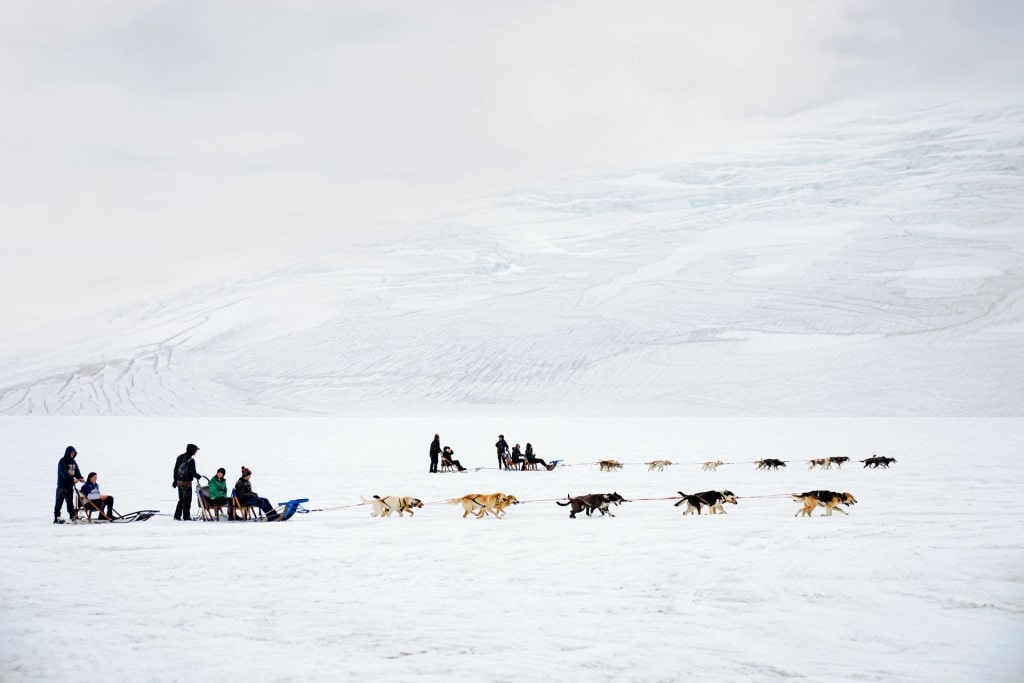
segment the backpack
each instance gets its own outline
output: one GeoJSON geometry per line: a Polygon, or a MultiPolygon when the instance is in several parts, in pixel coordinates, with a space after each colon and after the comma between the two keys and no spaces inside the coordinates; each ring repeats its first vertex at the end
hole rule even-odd
{"type": "Polygon", "coordinates": [[[194,459],[190,457],[182,461],[179,465],[177,469],[177,479],[180,481],[186,481],[190,479],[188,475],[189,471],[189,465],[194,459]]]}

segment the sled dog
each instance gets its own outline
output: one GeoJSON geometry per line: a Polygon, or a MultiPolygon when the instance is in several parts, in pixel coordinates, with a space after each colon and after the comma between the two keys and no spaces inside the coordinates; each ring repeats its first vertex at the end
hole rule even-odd
{"type": "Polygon", "coordinates": [[[448,504],[462,504],[464,511],[463,518],[470,514],[482,519],[486,514],[491,514],[500,519],[505,514],[504,509],[510,505],[519,504],[518,499],[514,496],[505,494],[501,492],[494,493],[484,494],[475,493],[466,495],[462,497],[449,500],[448,504]]]}
{"type": "Polygon", "coordinates": [[[612,517],[616,516],[611,513],[609,506],[613,504],[620,505],[626,500],[619,493],[607,493],[589,494],[582,496],[573,497],[569,494],[567,502],[555,501],[560,506],[570,506],[570,518],[575,518],[577,513],[584,511],[588,517],[592,515],[593,511],[597,510],[601,512],[602,516],[606,514],[612,517]]]}
{"type": "Polygon", "coordinates": [[[676,508],[685,504],[684,516],[695,513],[700,516],[702,506],[707,506],[710,514],[726,514],[723,503],[739,504],[735,495],[729,489],[719,491],[709,491],[693,494],[686,494],[680,491],[678,492],[682,499],[673,504],[676,508]]]}
{"type": "Polygon", "coordinates": [[[422,508],[423,504],[418,498],[407,496],[397,496],[393,495],[385,496],[380,496],[374,495],[371,501],[361,496],[360,497],[363,503],[372,505],[374,510],[369,514],[373,517],[389,517],[392,511],[397,511],[400,517],[404,516],[404,512],[408,512],[412,517],[414,514],[413,508],[422,508]]]}
{"type": "Polygon", "coordinates": [[[797,494],[791,494],[795,501],[799,502],[803,505],[794,516],[811,516],[814,509],[819,506],[825,507],[826,511],[821,516],[831,516],[833,510],[837,510],[845,515],[848,512],[836,506],[843,505],[850,506],[858,502],[852,494],[848,492],[841,493],[825,490],[816,490],[797,494]]]}

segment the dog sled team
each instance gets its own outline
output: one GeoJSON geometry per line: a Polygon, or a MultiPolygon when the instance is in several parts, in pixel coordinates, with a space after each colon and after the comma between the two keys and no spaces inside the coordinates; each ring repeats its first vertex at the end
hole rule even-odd
{"type": "MultiPolygon", "coordinates": [[[[172,485],[178,495],[174,520],[192,520],[193,484],[203,519],[218,520],[226,509],[227,520],[250,519],[284,522],[298,512],[307,512],[301,505],[309,499],[294,499],[275,506],[251,489],[251,469],[242,465],[241,474],[229,494],[225,468],[219,468],[212,479],[198,474],[195,459],[200,447],[190,443],[175,460],[172,485]]],[[[77,450],[69,445],[58,463],[54,524],[64,524],[60,509],[65,506],[70,522],[90,521],[126,522],[144,521],[157,514],[158,510],[141,510],[122,515],[114,507],[114,496],[101,491],[98,472],[91,472],[84,478],[76,462],[77,450]]],[[[502,492],[469,494],[446,501],[463,507],[463,516],[504,518],[508,507],[521,503],[516,496],[502,492]]],[[[738,497],[729,490],[711,490],[692,494],[679,491],[675,507],[684,507],[683,515],[701,515],[705,508],[710,515],[726,514],[725,504],[738,505],[738,497]]],[[[801,505],[795,516],[810,517],[817,507],[825,508],[821,516],[831,516],[834,510],[847,514],[840,506],[848,507],[858,502],[852,493],[817,490],[790,494],[801,505]]],[[[611,508],[628,501],[617,492],[579,495],[556,501],[557,505],[570,508],[569,517],[574,519],[581,512],[590,518],[596,510],[602,516],[614,517],[611,508]]],[[[550,471],[559,461],[547,462],[536,456],[529,442],[524,453],[518,444],[510,448],[502,434],[495,445],[500,469],[536,469],[539,465],[550,471]]],[[[363,503],[372,506],[371,517],[387,518],[397,511],[397,517],[413,516],[425,503],[413,496],[374,496],[370,499],[360,497],[363,503]]],[[[449,446],[442,446],[439,435],[435,434],[430,446],[430,473],[441,471],[467,471],[449,446]]],[[[840,467],[851,458],[835,456],[808,460],[808,469],[840,467]]],[[[896,458],[874,455],[860,462],[867,468],[888,468],[896,458]]],[[[776,470],[787,466],[784,460],[766,458],[754,462],[756,469],[776,470]]],[[[610,472],[623,469],[623,463],[612,458],[598,461],[600,471],[610,472]]],[[[646,462],[649,471],[663,471],[674,463],[666,458],[646,462]]],[[[724,463],[721,459],[702,463],[701,470],[713,472],[724,463]]]]}
{"type": "MultiPolygon", "coordinates": [[[[176,489],[177,499],[174,520],[192,521],[193,482],[203,520],[219,520],[221,513],[226,507],[228,520],[247,519],[273,521],[285,521],[298,512],[305,512],[301,505],[309,499],[292,499],[276,507],[253,491],[250,481],[252,471],[242,465],[241,475],[229,495],[225,478],[226,470],[220,467],[212,479],[198,473],[194,459],[200,448],[190,442],[184,452],[176,457],[172,474],[172,488],[176,489]],[[200,484],[203,478],[209,482],[205,487],[200,484]]],[[[53,524],[65,524],[61,515],[63,506],[71,523],[100,521],[121,523],[147,520],[160,512],[154,509],[140,510],[120,515],[114,507],[114,497],[101,491],[97,472],[91,472],[84,478],[76,461],[77,451],[73,446],[68,446],[57,467],[57,483],[53,524]]]]}

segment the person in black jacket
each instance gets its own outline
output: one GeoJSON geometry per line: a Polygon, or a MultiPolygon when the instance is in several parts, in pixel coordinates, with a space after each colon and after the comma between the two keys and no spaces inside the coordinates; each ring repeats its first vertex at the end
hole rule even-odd
{"type": "Polygon", "coordinates": [[[252,489],[250,479],[252,472],[245,465],[241,469],[242,475],[235,485],[234,494],[239,502],[239,506],[250,506],[257,505],[264,512],[268,521],[274,521],[279,515],[267,499],[259,496],[252,489]]]}
{"type": "Polygon", "coordinates": [[[84,481],[75,459],[77,452],[73,446],[67,446],[64,455],[59,461],[57,467],[57,481],[54,514],[54,524],[63,524],[61,517],[61,504],[65,502],[70,521],[75,522],[74,501],[74,489],[75,483],[84,481]]]}
{"type": "Polygon", "coordinates": [[[454,451],[450,446],[445,446],[442,451],[442,457],[454,466],[461,472],[466,470],[466,468],[462,466],[460,461],[453,458],[454,451]]]}
{"type": "Polygon", "coordinates": [[[519,444],[515,444],[512,448],[510,457],[513,465],[513,469],[522,469],[523,459],[523,455],[519,444]]]}
{"type": "Polygon", "coordinates": [[[554,468],[554,464],[549,464],[542,459],[535,457],[532,445],[531,443],[527,443],[524,455],[527,464],[539,464],[544,466],[549,471],[554,468]]]}
{"type": "Polygon", "coordinates": [[[185,453],[177,456],[174,468],[172,487],[176,487],[178,491],[178,501],[174,514],[174,520],[191,521],[192,487],[192,481],[203,476],[197,473],[194,458],[199,448],[194,444],[187,444],[185,453]]]}
{"type": "Polygon", "coordinates": [[[430,449],[429,453],[430,461],[429,473],[437,473],[439,455],[441,454],[442,448],[440,442],[440,438],[439,434],[435,434],[433,440],[430,445],[430,449]]]}
{"type": "Polygon", "coordinates": [[[507,443],[505,440],[504,435],[499,435],[498,440],[495,445],[497,452],[497,456],[499,467],[499,469],[505,469],[505,457],[509,452],[509,448],[507,443]]]}

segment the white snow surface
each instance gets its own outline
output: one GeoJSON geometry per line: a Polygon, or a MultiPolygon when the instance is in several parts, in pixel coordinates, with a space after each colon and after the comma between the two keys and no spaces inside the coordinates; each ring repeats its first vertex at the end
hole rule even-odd
{"type": "Polygon", "coordinates": [[[423,418],[136,418],[10,417],[3,419],[6,465],[8,511],[0,528],[0,679],[8,683],[82,680],[127,681],[257,680],[262,681],[414,680],[419,681],[662,681],[711,678],[722,681],[1020,681],[1024,675],[1024,593],[1020,449],[1024,420],[1013,418],[423,418]],[[233,482],[243,464],[252,468],[254,489],[276,502],[304,496],[315,511],[282,523],[174,522],[170,469],[188,440],[201,446],[196,461],[205,475],[224,465],[233,482]],[[163,515],[135,525],[49,525],[49,501],[55,466],[68,441],[78,448],[82,474],[95,471],[120,512],[159,507],[163,515]],[[499,432],[567,465],[550,472],[500,472],[491,446],[499,432]],[[785,494],[814,489],[850,490],[859,501],[845,516],[794,518],[798,506],[785,494]],[[500,489],[523,500],[502,519],[465,519],[448,498],[500,489]],[[685,516],[673,504],[676,493],[724,488],[741,497],[725,516],[685,516]],[[615,516],[571,519],[554,498],[615,490],[632,501],[614,509],[615,516]],[[415,495],[427,504],[412,518],[372,519],[358,496],[415,495]],[[435,430],[471,471],[428,475],[427,446],[435,430]],[[808,458],[844,454],[855,459],[840,470],[807,469],[808,458]],[[898,458],[892,469],[866,470],[856,461],[877,453],[898,458]],[[789,461],[787,469],[756,472],[751,461],[767,456],[789,461]],[[605,473],[589,463],[607,456],[627,463],[621,471],[605,473]],[[673,459],[666,471],[647,471],[644,460],[673,459]],[[725,460],[715,473],[700,471],[701,461],[725,460]]]}
{"type": "Polygon", "coordinates": [[[1020,416],[1024,410],[1024,298],[1024,107],[949,105],[930,108],[829,109],[787,119],[772,135],[671,164],[550,180],[469,202],[448,218],[354,244],[309,245],[315,256],[284,262],[240,279],[201,283],[180,293],[37,329],[18,328],[0,341],[0,415],[304,415],[489,414],[604,415],[1020,416]]]}

